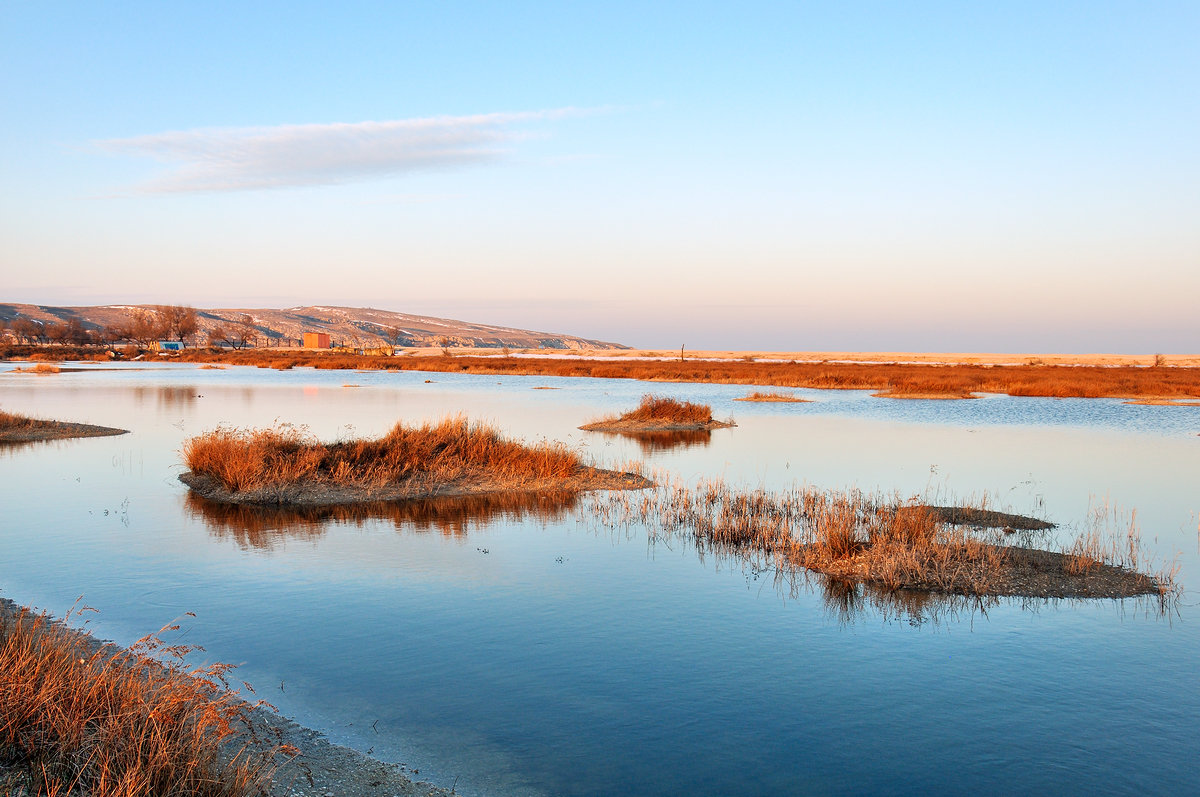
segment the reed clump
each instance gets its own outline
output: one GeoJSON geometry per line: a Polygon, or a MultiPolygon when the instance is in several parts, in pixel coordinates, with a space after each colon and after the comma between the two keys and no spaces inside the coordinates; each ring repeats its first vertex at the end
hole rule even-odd
{"type": "Polygon", "coordinates": [[[803,403],[809,400],[781,391],[754,391],[747,395],[735,399],[736,401],[755,402],[803,403]]]}
{"type": "Polygon", "coordinates": [[[126,430],[79,423],[34,418],[15,413],[0,411],[0,444],[23,443],[46,440],[104,436],[124,434],[126,430]]]}
{"type": "Polygon", "coordinates": [[[287,745],[263,745],[254,732],[249,713],[256,707],[240,701],[227,686],[228,665],[188,669],[183,662],[195,647],[165,645],[160,635],[177,625],[145,638],[126,651],[102,649],[82,634],[23,608],[11,613],[0,611],[0,759],[8,765],[5,781],[14,792],[41,795],[87,794],[108,797],[156,797],[160,795],[197,795],[201,797],[231,797],[261,793],[276,770],[276,757],[292,758],[298,751],[287,745]]]}
{"type": "Polygon", "coordinates": [[[585,430],[606,431],[698,430],[734,426],[731,422],[716,421],[713,417],[711,406],[676,399],[669,397],[645,394],[636,408],[621,414],[607,417],[580,427],[585,430]]]}
{"type": "Polygon", "coordinates": [[[30,417],[0,410],[0,433],[15,432],[38,429],[48,429],[54,427],[54,422],[30,417]]]}
{"type": "MultiPolygon", "coordinates": [[[[1138,571],[1140,539],[1134,534],[1122,536],[1120,558],[1113,555],[1118,549],[1088,542],[1062,552],[1026,548],[1006,542],[1013,516],[984,509],[936,507],[855,492],[822,491],[805,486],[780,493],[735,490],[722,482],[705,482],[693,487],[677,484],[644,494],[638,499],[616,494],[597,500],[593,508],[598,521],[607,525],[644,524],[661,538],[682,537],[704,552],[739,558],[757,567],[800,568],[888,590],[913,589],[972,596],[1125,597],[1148,594],[1166,598],[1177,594],[1178,588],[1171,568],[1152,576],[1138,571]]],[[[1029,522],[1027,528],[1047,525],[1029,522]]]]}
{"type": "Polygon", "coordinates": [[[633,474],[616,474],[587,467],[578,454],[561,443],[544,441],[531,445],[504,438],[495,428],[458,417],[412,427],[399,423],[382,438],[321,443],[299,428],[284,424],[261,430],[217,429],[185,441],[182,452],[189,472],[180,478],[196,490],[202,480],[211,480],[232,500],[239,494],[253,502],[315,504],[331,504],[513,489],[543,489],[554,486],[576,489],[594,489],[610,481],[619,486],[645,486],[645,480],[633,474]]]}

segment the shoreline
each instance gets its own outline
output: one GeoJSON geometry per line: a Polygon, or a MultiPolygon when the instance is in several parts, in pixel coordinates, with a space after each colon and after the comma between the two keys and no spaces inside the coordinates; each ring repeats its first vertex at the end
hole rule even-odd
{"type": "Polygon", "coordinates": [[[540,479],[527,481],[518,486],[465,482],[428,486],[397,485],[369,486],[342,484],[320,480],[275,484],[247,491],[234,491],[227,488],[214,477],[187,471],[177,478],[195,495],[221,504],[289,508],[325,508],[377,503],[388,503],[442,498],[483,496],[518,493],[527,494],[572,492],[581,493],[602,490],[634,490],[652,487],[654,483],[640,474],[585,467],[581,472],[568,479],[540,479]]]}
{"type": "Polygon", "coordinates": [[[726,422],[714,420],[700,423],[672,422],[668,421],[660,422],[617,419],[595,421],[576,428],[586,431],[611,432],[645,433],[660,432],[690,432],[709,431],[722,428],[733,428],[738,425],[732,421],[726,422]]]}
{"type": "MultiPolygon", "coordinates": [[[[332,743],[319,731],[303,726],[265,706],[258,706],[249,710],[250,727],[243,740],[260,750],[275,744],[291,745],[300,751],[296,757],[281,764],[277,776],[272,778],[269,797],[327,797],[330,793],[342,797],[450,797],[454,790],[411,779],[403,770],[403,765],[386,763],[354,749],[332,743]]],[[[63,625],[61,619],[53,618],[52,623],[64,627],[90,651],[112,655],[127,649],[110,641],[99,639],[86,630],[63,625]]],[[[0,617],[11,618],[23,609],[34,612],[32,608],[24,606],[9,598],[0,595],[0,617]]],[[[6,769],[0,765],[0,784],[19,770],[14,765],[6,769]]],[[[240,702],[249,708],[251,704],[239,697],[240,702]]]]}
{"type": "Polygon", "coordinates": [[[30,419],[31,424],[28,428],[0,430],[0,444],[15,444],[109,436],[128,434],[129,430],[82,423],[37,419],[30,419]]]}

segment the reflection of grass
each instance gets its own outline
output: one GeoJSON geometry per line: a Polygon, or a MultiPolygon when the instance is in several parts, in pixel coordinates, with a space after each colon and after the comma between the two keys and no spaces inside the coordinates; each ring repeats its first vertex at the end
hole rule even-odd
{"type": "Polygon", "coordinates": [[[473,525],[484,524],[502,519],[521,520],[531,517],[545,523],[559,520],[577,505],[578,493],[563,491],[540,491],[536,492],[506,492],[336,506],[283,508],[214,502],[189,493],[186,499],[188,513],[203,520],[213,533],[220,536],[230,535],[241,547],[268,550],[288,539],[314,539],[320,537],[332,523],[361,525],[372,520],[391,522],[397,530],[412,529],[419,531],[435,530],[444,535],[456,537],[466,534],[473,525]]]}
{"type": "Polygon", "coordinates": [[[807,568],[838,578],[887,590],[913,589],[975,596],[1020,595],[1054,597],[1119,597],[1149,594],[1170,598],[1178,593],[1173,569],[1150,576],[1137,571],[1140,540],[1132,530],[1121,538],[1121,546],[1103,547],[1085,539],[1080,549],[1059,553],[1005,545],[1003,530],[984,531],[979,525],[1010,525],[1014,516],[968,508],[950,512],[947,508],[885,500],[857,492],[842,493],[800,488],[782,493],[734,490],[720,481],[693,487],[669,486],[631,500],[627,494],[611,494],[595,505],[601,523],[641,522],[667,536],[683,536],[701,549],[785,568],[807,568]],[[1095,565],[1085,572],[1078,567],[1082,556],[1095,565]],[[974,524],[975,528],[950,524],[964,520],[974,524]]]}
{"type": "Polygon", "coordinates": [[[188,670],[182,661],[194,648],[166,645],[158,635],[144,638],[127,651],[95,650],[84,635],[21,608],[12,616],[0,616],[0,760],[9,765],[8,776],[0,776],[0,786],[43,795],[87,794],[123,797],[176,794],[225,797],[255,793],[271,779],[274,754],[295,755],[295,748],[280,746],[255,754],[250,747],[249,707],[228,691],[225,679],[229,666],[219,664],[188,670]]]}
{"type": "Polygon", "coordinates": [[[634,440],[644,454],[650,455],[675,449],[710,445],[712,438],[712,431],[708,429],[686,429],[680,430],[619,431],[615,432],[604,432],[605,437],[619,437],[634,440]]]}

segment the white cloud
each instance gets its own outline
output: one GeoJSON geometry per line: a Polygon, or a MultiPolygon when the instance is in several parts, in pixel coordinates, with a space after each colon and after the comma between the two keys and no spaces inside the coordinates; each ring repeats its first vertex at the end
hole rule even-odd
{"type": "Polygon", "coordinates": [[[462,166],[496,160],[504,156],[522,134],[514,128],[521,123],[558,118],[582,112],[570,108],[541,111],[351,123],[287,125],[262,127],[183,130],[94,142],[100,149],[115,154],[151,157],[171,165],[166,173],[138,187],[143,193],[207,192],[332,184],[434,168],[462,166]]]}

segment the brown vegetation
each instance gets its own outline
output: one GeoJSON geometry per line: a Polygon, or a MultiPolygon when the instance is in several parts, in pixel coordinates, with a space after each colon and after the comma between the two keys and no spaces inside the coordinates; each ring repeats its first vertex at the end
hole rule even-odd
{"type": "Polygon", "coordinates": [[[159,635],[147,636],[127,651],[99,647],[84,635],[23,608],[11,613],[0,609],[0,759],[8,768],[0,777],[0,788],[40,795],[88,794],[109,797],[155,797],[159,795],[197,795],[201,797],[229,797],[259,793],[275,772],[277,755],[294,756],[296,749],[283,745],[262,744],[253,734],[248,705],[231,693],[225,679],[230,667],[220,664],[189,670],[183,660],[195,648],[165,645],[159,635]]]}
{"type": "Polygon", "coordinates": [[[283,361],[293,365],[320,368],[350,368],[635,379],[651,381],[717,383],[829,389],[873,390],[892,395],[931,395],[961,397],[979,393],[1053,397],[1200,398],[1200,367],[1165,367],[1070,365],[992,365],[904,363],[789,362],[718,360],[630,360],[534,357],[482,357],[474,356],[382,357],[323,352],[246,351],[214,353],[194,351],[185,352],[184,359],[253,365],[283,361]]]}
{"type": "Polygon", "coordinates": [[[756,402],[804,403],[809,400],[798,397],[793,394],[779,391],[755,391],[745,396],[734,399],[737,401],[756,402]]]}
{"type": "Polygon", "coordinates": [[[286,425],[264,430],[217,429],[184,442],[183,455],[189,471],[179,478],[206,497],[236,503],[329,505],[377,500],[394,500],[435,495],[480,493],[500,490],[585,489],[613,489],[647,486],[641,476],[603,471],[583,465],[580,456],[560,443],[544,442],[530,446],[503,438],[496,429],[457,418],[413,428],[399,423],[381,439],[323,443],[313,440],[300,430],[286,425]]]}
{"type": "Polygon", "coordinates": [[[664,487],[636,498],[615,494],[595,502],[594,512],[601,523],[617,526],[631,521],[643,523],[665,537],[682,536],[701,550],[738,557],[784,569],[801,568],[891,591],[912,589],[973,596],[1126,597],[1147,594],[1167,599],[1178,594],[1173,569],[1151,576],[1137,572],[1139,540],[1134,531],[1120,537],[1120,547],[1083,543],[1082,549],[1059,553],[1006,544],[1004,532],[985,529],[1003,524],[1010,531],[1014,516],[968,508],[947,509],[885,500],[856,492],[842,493],[800,488],[780,494],[735,490],[720,482],[710,482],[691,489],[683,486],[664,487]],[[958,526],[942,519],[955,512],[958,526]],[[1077,564],[1084,559],[1091,564],[1084,570],[1077,564]]]}
{"type": "Polygon", "coordinates": [[[579,427],[584,430],[603,431],[672,431],[705,430],[734,426],[732,422],[714,421],[711,406],[648,394],[643,396],[638,406],[618,416],[610,416],[579,427]]]}
{"type": "Polygon", "coordinates": [[[33,418],[18,414],[0,411],[0,443],[16,443],[82,437],[109,436],[127,433],[126,430],[92,425],[33,418]]]}

